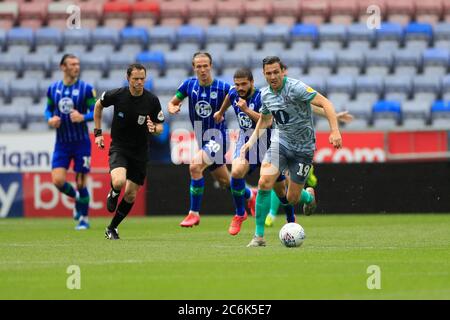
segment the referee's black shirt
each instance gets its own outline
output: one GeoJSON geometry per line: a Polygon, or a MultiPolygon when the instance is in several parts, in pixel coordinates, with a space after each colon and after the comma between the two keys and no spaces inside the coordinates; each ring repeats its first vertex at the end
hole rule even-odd
{"type": "Polygon", "coordinates": [[[130,157],[140,160],[147,160],[148,154],[148,137],[149,133],[147,125],[147,115],[150,116],[151,121],[155,123],[164,123],[164,117],[158,97],[149,91],[144,89],[142,96],[132,96],[128,86],[103,92],[100,101],[103,107],[108,107],[114,104],[114,113],[111,130],[111,139],[112,137],[111,147],[118,148],[127,152],[130,157]]]}

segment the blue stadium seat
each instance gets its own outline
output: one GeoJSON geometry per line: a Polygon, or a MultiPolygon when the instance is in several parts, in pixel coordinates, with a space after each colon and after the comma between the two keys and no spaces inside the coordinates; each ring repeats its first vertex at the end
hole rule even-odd
{"type": "Polygon", "coordinates": [[[397,49],[402,42],[404,33],[403,28],[400,24],[396,23],[384,22],[386,23],[381,23],[380,29],[376,29],[376,37],[377,47],[381,49],[397,49]]]}
{"type": "Polygon", "coordinates": [[[239,44],[240,45],[250,44],[256,48],[260,43],[261,39],[261,31],[257,26],[253,25],[241,24],[234,29],[234,38],[235,50],[239,44]]]}
{"type": "Polygon", "coordinates": [[[396,120],[397,124],[401,124],[402,118],[402,114],[401,103],[398,101],[381,100],[377,102],[372,106],[372,122],[376,119],[384,118],[388,118],[396,120]]]}
{"type": "Polygon", "coordinates": [[[111,47],[115,47],[118,45],[119,41],[119,32],[117,29],[105,27],[99,27],[92,30],[92,43],[94,46],[102,44],[107,44],[113,46],[111,47]]]}
{"type": "Polygon", "coordinates": [[[394,75],[386,76],[384,80],[385,88],[385,99],[390,100],[394,100],[403,101],[407,99],[411,95],[412,87],[412,82],[410,76],[404,75],[394,75]]]}
{"type": "Polygon", "coordinates": [[[331,76],[327,78],[326,83],[326,88],[327,95],[333,92],[346,93],[350,95],[350,96],[354,94],[355,85],[354,78],[351,76],[340,75],[338,76],[331,76]]]}
{"type": "Polygon", "coordinates": [[[10,85],[10,92],[11,98],[20,97],[29,97],[35,100],[39,99],[38,85],[36,80],[32,79],[18,79],[16,80],[11,82],[10,85]]]}
{"type": "Polygon", "coordinates": [[[61,31],[55,28],[47,27],[43,27],[45,28],[40,28],[36,30],[35,35],[35,40],[36,46],[45,45],[50,45],[48,44],[54,45],[58,47],[61,45],[62,41],[62,35],[61,31]]]}
{"type": "Polygon", "coordinates": [[[352,24],[347,27],[347,33],[348,45],[352,48],[355,44],[353,43],[366,43],[366,47],[369,48],[373,43],[375,39],[375,30],[373,29],[369,29],[365,23],[355,23],[357,24],[352,24]]]}
{"type": "Polygon", "coordinates": [[[182,25],[180,26],[179,26],[176,33],[177,37],[176,41],[178,42],[176,43],[194,43],[199,45],[199,46],[203,45],[205,35],[202,27],[191,25],[182,25]]]}
{"type": "Polygon", "coordinates": [[[161,25],[153,27],[150,31],[150,49],[154,50],[153,45],[158,44],[162,44],[166,45],[169,49],[174,45],[176,38],[176,32],[174,27],[168,26],[161,25]]]}
{"type": "Polygon", "coordinates": [[[64,46],[77,44],[82,45],[88,47],[91,43],[91,32],[89,29],[85,28],[80,28],[82,29],[73,29],[65,30],[63,33],[63,42],[64,46]]]}
{"type": "Polygon", "coordinates": [[[353,49],[346,49],[348,50],[337,51],[337,65],[338,69],[336,73],[344,75],[351,75],[355,76],[359,75],[361,71],[365,69],[365,59],[364,55],[361,51],[353,49]]]}
{"type": "Polygon", "coordinates": [[[296,41],[307,41],[313,43],[314,45],[317,43],[319,36],[319,32],[317,26],[313,24],[297,24],[292,27],[292,28],[290,32],[291,36],[291,41],[295,42],[296,41]]]}
{"type": "Polygon", "coordinates": [[[319,32],[320,48],[323,49],[338,50],[346,44],[347,40],[347,30],[346,26],[342,25],[332,24],[323,24],[319,26],[319,32]]]}
{"type": "Polygon", "coordinates": [[[265,26],[264,26],[262,30],[262,41],[265,42],[280,42],[285,43],[289,40],[290,34],[290,29],[287,25],[275,24],[269,24],[265,26]]]}
{"type": "Polygon", "coordinates": [[[395,74],[405,74],[412,75],[416,74],[421,67],[422,63],[422,56],[420,52],[411,50],[399,50],[394,53],[394,58],[395,74]]]}
{"type": "Polygon", "coordinates": [[[404,32],[404,36],[405,40],[416,39],[421,39],[430,42],[433,36],[433,29],[431,25],[427,23],[423,23],[411,22],[405,28],[404,32]]]}
{"type": "Polygon", "coordinates": [[[158,72],[162,72],[165,68],[165,64],[164,53],[160,51],[146,51],[139,53],[136,57],[136,61],[143,64],[148,68],[153,70],[157,70],[158,72]]]}
{"type": "Polygon", "coordinates": [[[366,75],[381,75],[385,76],[391,71],[393,64],[393,56],[392,52],[387,51],[378,49],[365,53],[366,75]]]}
{"type": "Polygon", "coordinates": [[[142,46],[142,47],[146,47],[148,45],[149,41],[149,34],[146,28],[142,27],[125,27],[127,28],[123,28],[120,32],[120,41],[122,45],[125,44],[138,44],[142,46]]]}
{"type": "Polygon", "coordinates": [[[11,29],[7,32],[7,36],[8,46],[13,45],[26,45],[30,47],[32,47],[34,43],[34,34],[33,29],[29,28],[16,27],[11,29]]]}
{"type": "Polygon", "coordinates": [[[233,33],[231,28],[226,26],[216,25],[211,25],[206,29],[205,34],[205,40],[207,44],[211,42],[212,43],[222,42],[230,45],[233,39],[233,33]]]}
{"type": "Polygon", "coordinates": [[[449,118],[450,116],[450,101],[438,100],[434,102],[431,107],[431,116],[434,118],[443,116],[449,118]]]}

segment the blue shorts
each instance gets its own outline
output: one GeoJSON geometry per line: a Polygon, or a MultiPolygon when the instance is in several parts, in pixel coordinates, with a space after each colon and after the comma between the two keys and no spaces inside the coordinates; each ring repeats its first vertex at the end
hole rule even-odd
{"type": "Polygon", "coordinates": [[[82,140],[84,141],[66,142],[62,143],[60,142],[56,142],[52,160],[52,169],[59,168],[63,168],[68,169],[72,158],[74,161],[74,171],[78,173],[86,173],[90,172],[91,152],[91,144],[90,140],[82,140]]]}
{"type": "Polygon", "coordinates": [[[222,142],[223,141],[219,142],[214,139],[210,139],[210,140],[203,144],[202,150],[206,153],[212,163],[208,168],[209,171],[213,171],[222,166],[226,164],[226,158],[225,156],[227,152],[227,146],[226,139],[222,142]]]}

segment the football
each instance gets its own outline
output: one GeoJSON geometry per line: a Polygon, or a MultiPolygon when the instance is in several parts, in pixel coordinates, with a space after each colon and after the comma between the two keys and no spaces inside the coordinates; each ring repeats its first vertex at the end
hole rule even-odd
{"type": "Polygon", "coordinates": [[[305,232],[302,226],[296,223],[286,223],[281,229],[279,233],[279,238],[282,243],[287,247],[300,247],[302,244],[305,238],[305,232]]]}

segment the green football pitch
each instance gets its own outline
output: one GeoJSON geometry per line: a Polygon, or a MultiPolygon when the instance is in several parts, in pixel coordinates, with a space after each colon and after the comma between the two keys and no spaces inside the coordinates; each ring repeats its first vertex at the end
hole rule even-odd
{"type": "Polygon", "coordinates": [[[203,215],[200,226],[190,229],[183,229],[178,226],[181,217],[128,218],[119,228],[121,241],[104,240],[104,228],[110,219],[91,219],[92,228],[87,231],[73,231],[74,221],[67,219],[0,219],[0,299],[245,299],[450,299],[450,214],[373,215],[320,215],[298,218],[305,230],[307,238],[301,248],[286,248],[278,241],[278,232],[282,224],[280,215],[275,227],[266,229],[267,247],[249,248],[245,247],[252,237],[255,220],[251,217],[246,221],[240,234],[233,237],[227,234],[227,230],[231,217],[203,215]],[[80,285],[80,289],[70,289],[75,283],[80,285]]]}

